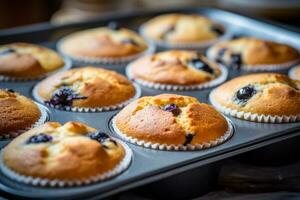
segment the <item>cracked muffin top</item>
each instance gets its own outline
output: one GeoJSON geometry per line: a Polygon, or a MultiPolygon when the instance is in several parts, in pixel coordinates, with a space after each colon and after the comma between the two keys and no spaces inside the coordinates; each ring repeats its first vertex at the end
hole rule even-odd
{"type": "Polygon", "coordinates": [[[293,80],[282,74],[268,73],[264,73],[262,74],[252,74],[235,78],[225,83],[214,90],[211,94],[211,98],[219,104],[224,107],[240,111],[274,116],[277,115],[281,116],[286,115],[300,115],[300,81],[293,80]]]}
{"type": "Polygon", "coordinates": [[[112,106],[127,101],[135,95],[136,91],[132,83],[122,75],[113,71],[92,67],[82,67],[84,68],[79,68],[57,73],[47,78],[39,83],[37,91],[38,94],[46,104],[62,107],[70,106],[77,107],[86,107],[93,108],[107,106],[112,106]]]}
{"type": "Polygon", "coordinates": [[[16,138],[4,148],[3,155],[3,161],[6,166],[13,171],[19,174],[36,178],[54,179],[63,180],[73,180],[84,179],[108,172],[116,167],[124,157],[125,153],[124,147],[119,143],[111,138],[106,134],[79,122],[69,122],[62,124],[55,122],[48,122],[25,133],[16,138]]]}
{"type": "Polygon", "coordinates": [[[146,50],[148,46],[144,40],[136,33],[128,29],[118,27],[117,25],[112,24],[107,27],[103,27],[81,31],[72,34],[66,37],[61,44],[61,48],[62,52],[70,56],[78,57],[97,58],[117,58],[129,56],[140,53],[146,50]]]}
{"type": "Polygon", "coordinates": [[[214,79],[220,76],[221,72],[219,68],[216,63],[210,61],[204,56],[199,54],[195,51],[171,50],[143,57],[138,59],[130,64],[130,73],[133,78],[144,80],[146,81],[164,84],[185,85],[200,84],[214,79]]]}
{"type": "Polygon", "coordinates": [[[17,93],[12,90],[8,90],[0,89],[0,136],[12,134],[13,132],[17,132],[24,129],[29,128],[39,120],[41,113],[37,105],[33,101],[28,98],[17,93]]]}
{"type": "Polygon", "coordinates": [[[183,14],[175,13],[173,14],[167,14],[158,16],[151,19],[144,24],[141,30],[142,32],[147,38],[158,41],[162,41],[173,44],[186,44],[198,42],[205,42],[213,40],[219,37],[224,34],[224,30],[223,26],[213,21],[206,17],[194,14],[183,14]]]}
{"type": "Polygon", "coordinates": [[[11,76],[9,77],[26,78],[34,78],[56,70],[64,66],[64,62],[60,55],[50,49],[40,46],[32,44],[24,43],[13,43],[0,46],[0,75],[11,76]]]}
{"type": "Polygon", "coordinates": [[[192,97],[173,94],[163,94],[155,96],[149,96],[143,97],[131,103],[118,113],[115,118],[115,126],[124,134],[131,137],[148,142],[170,145],[193,145],[202,144],[222,137],[229,128],[227,121],[222,115],[211,106],[204,103],[200,103],[197,99],[192,97]]]}
{"type": "MultiPolygon", "coordinates": [[[[209,49],[207,53],[208,57],[213,60],[224,64],[229,67],[238,69],[245,65],[255,68],[255,67],[260,68],[264,65],[273,65],[283,64],[295,61],[299,59],[300,55],[298,51],[292,47],[288,45],[279,43],[256,38],[250,37],[244,37],[236,39],[222,42],[216,44],[209,49]]],[[[269,67],[265,66],[263,67],[269,67]]]]}

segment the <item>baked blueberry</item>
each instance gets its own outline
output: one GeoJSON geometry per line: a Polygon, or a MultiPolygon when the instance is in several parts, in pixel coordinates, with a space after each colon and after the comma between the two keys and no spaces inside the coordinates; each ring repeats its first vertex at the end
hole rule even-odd
{"type": "Polygon", "coordinates": [[[244,102],[249,100],[252,96],[256,94],[256,91],[254,87],[252,86],[246,86],[238,90],[236,94],[236,98],[241,101],[245,101],[244,102]]]}
{"type": "Polygon", "coordinates": [[[242,58],[240,54],[231,54],[231,58],[230,59],[231,61],[229,65],[227,66],[234,69],[240,69],[242,64],[242,58]]]}
{"type": "Polygon", "coordinates": [[[12,89],[6,89],[6,91],[11,93],[15,93],[16,92],[12,89]]]}
{"type": "Polygon", "coordinates": [[[11,48],[6,48],[2,50],[0,50],[0,56],[1,56],[14,53],[16,52],[15,49],[11,48]]]}
{"type": "Polygon", "coordinates": [[[113,21],[111,22],[109,22],[107,26],[109,29],[114,30],[119,30],[120,28],[119,24],[117,22],[113,21]]]}
{"type": "Polygon", "coordinates": [[[27,141],[26,143],[29,144],[33,144],[44,143],[51,142],[53,138],[52,137],[52,136],[42,133],[39,133],[41,134],[31,136],[27,141]]]}
{"type": "Polygon", "coordinates": [[[72,106],[73,100],[81,99],[85,99],[88,98],[75,93],[73,90],[65,86],[63,86],[54,93],[52,97],[49,101],[46,101],[44,102],[55,106],[72,106]]]}
{"type": "Polygon", "coordinates": [[[169,26],[164,30],[164,31],[161,37],[163,39],[165,39],[169,33],[173,32],[175,30],[175,26],[173,25],[169,26]]]}
{"type": "Polygon", "coordinates": [[[216,25],[212,25],[211,28],[211,30],[219,35],[223,35],[224,33],[224,31],[220,26],[216,25]]]}
{"type": "Polygon", "coordinates": [[[184,144],[182,145],[185,145],[190,144],[193,139],[194,135],[195,134],[189,133],[188,132],[185,136],[186,139],[184,144]]]}
{"type": "Polygon", "coordinates": [[[120,42],[123,44],[130,44],[135,46],[139,46],[139,45],[135,40],[131,39],[124,39],[120,42]]]}
{"type": "Polygon", "coordinates": [[[93,133],[89,133],[88,136],[92,139],[98,141],[100,143],[102,143],[110,137],[105,133],[103,132],[95,132],[93,133]]]}
{"type": "Polygon", "coordinates": [[[165,106],[162,108],[164,111],[172,112],[174,116],[178,116],[181,112],[180,108],[175,104],[169,104],[165,106]]]}
{"type": "Polygon", "coordinates": [[[223,63],[223,57],[225,53],[228,49],[226,48],[222,48],[218,51],[217,55],[216,62],[221,63],[223,63]]]}
{"type": "Polygon", "coordinates": [[[214,74],[214,70],[211,68],[210,67],[207,63],[203,62],[200,58],[195,58],[193,59],[188,62],[189,64],[190,65],[197,69],[202,70],[211,74],[214,74]]]}

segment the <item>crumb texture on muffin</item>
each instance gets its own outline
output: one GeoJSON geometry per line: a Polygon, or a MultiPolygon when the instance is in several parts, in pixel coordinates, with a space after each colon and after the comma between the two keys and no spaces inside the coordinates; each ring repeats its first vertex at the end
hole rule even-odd
{"type": "Polygon", "coordinates": [[[271,41],[250,37],[244,37],[236,39],[222,42],[215,45],[209,49],[208,54],[209,57],[230,67],[240,67],[240,65],[249,65],[253,67],[261,65],[271,65],[282,64],[294,61],[299,59],[300,55],[298,51],[294,48],[288,45],[271,41]]]}
{"type": "Polygon", "coordinates": [[[145,41],[138,34],[133,31],[124,28],[116,29],[111,29],[107,27],[100,27],[102,28],[91,29],[77,32],[68,36],[62,41],[61,48],[62,52],[70,56],[80,57],[103,58],[116,58],[130,56],[145,51],[148,47],[145,41]]]}
{"type": "Polygon", "coordinates": [[[44,101],[54,105],[64,106],[85,107],[93,108],[98,107],[115,105],[127,101],[135,95],[135,89],[132,83],[122,75],[113,71],[92,67],[84,67],[62,72],[60,72],[51,76],[39,83],[38,94],[44,101]]]}
{"type": "Polygon", "coordinates": [[[135,78],[151,82],[164,84],[185,85],[201,84],[212,80],[220,76],[221,72],[219,68],[215,63],[210,61],[205,57],[197,53],[196,51],[171,50],[151,55],[142,57],[138,59],[130,64],[130,74],[135,78]]]}
{"type": "Polygon", "coordinates": [[[264,73],[262,74],[253,74],[235,78],[225,83],[214,90],[211,95],[212,99],[222,106],[230,109],[258,114],[271,115],[277,115],[281,116],[286,115],[300,115],[300,81],[293,80],[282,74],[268,73],[264,73]]]}
{"type": "Polygon", "coordinates": [[[125,153],[123,146],[116,141],[110,138],[108,135],[86,125],[78,122],[69,122],[62,124],[55,122],[48,122],[21,135],[12,141],[9,145],[4,148],[3,157],[4,164],[10,169],[22,175],[38,178],[65,180],[76,180],[89,178],[101,174],[103,174],[115,168],[121,161],[124,157],[125,153]]]}
{"type": "Polygon", "coordinates": [[[171,145],[186,145],[190,144],[194,145],[212,141],[223,136],[228,129],[228,124],[225,118],[210,105],[198,102],[198,100],[192,97],[176,95],[174,94],[162,94],[160,95],[143,97],[131,103],[116,115],[115,122],[118,129],[124,134],[131,137],[148,142],[171,145]]]}
{"type": "Polygon", "coordinates": [[[13,43],[9,44],[0,46],[0,75],[24,78],[32,78],[40,76],[58,69],[64,66],[64,62],[60,55],[48,48],[32,44],[26,43],[13,43]]]}
{"type": "Polygon", "coordinates": [[[0,136],[25,129],[30,127],[40,119],[41,113],[37,105],[31,100],[26,97],[19,94],[11,90],[6,90],[0,89],[0,136]]]}
{"type": "Polygon", "coordinates": [[[168,14],[157,16],[145,23],[142,30],[146,37],[155,40],[165,41],[169,43],[180,44],[208,41],[218,38],[224,33],[224,29],[222,25],[215,22],[206,17],[194,14],[178,14],[168,14]]]}

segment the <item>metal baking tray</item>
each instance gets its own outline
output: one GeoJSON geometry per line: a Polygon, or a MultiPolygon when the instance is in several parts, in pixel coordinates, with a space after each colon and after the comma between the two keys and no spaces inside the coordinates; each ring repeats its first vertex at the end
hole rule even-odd
{"type": "MultiPolygon", "coordinates": [[[[66,188],[47,188],[35,187],[19,183],[9,179],[0,172],[0,189],[12,195],[28,198],[51,198],[62,199],[103,198],[133,188],[170,177],[173,189],[177,189],[174,185],[181,186],[186,184],[186,181],[178,181],[174,180],[175,175],[191,172],[187,180],[189,180],[193,177],[198,177],[197,181],[192,178],[193,182],[198,182],[197,187],[206,188],[211,179],[219,172],[212,171],[216,165],[226,158],[291,138],[300,135],[300,123],[278,124],[270,124],[249,122],[232,118],[229,118],[233,121],[235,131],[233,137],[228,141],[221,145],[205,150],[180,152],[172,151],[163,151],[144,148],[130,144],[129,145],[133,151],[133,159],[131,164],[127,171],[112,179],[87,186],[66,188]],[[199,176],[195,176],[197,172],[199,176]]],[[[295,47],[300,49],[300,33],[265,22],[246,17],[226,11],[210,8],[183,8],[179,9],[174,9],[155,11],[123,12],[117,14],[105,16],[88,22],[56,26],[47,24],[43,24],[20,28],[0,31],[0,44],[22,41],[39,43],[54,49],[58,38],[76,30],[94,27],[104,25],[111,21],[117,21],[123,26],[137,30],[139,25],[146,20],[156,15],[169,12],[177,12],[196,13],[208,16],[217,21],[222,22],[234,36],[243,35],[252,35],[280,41],[291,44],[295,47]]],[[[85,123],[93,127],[98,128],[115,136],[110,126],[110,120],[118,111],[103,112],[95,113],[85,113],[62,111],[49,108],[50,120],[64,123],[71,120],[85,123]]],[[[32,98],[31,89],[38,81],[29,81],[31,82],[11,83],[0,83],[0,88],[10,88],[24,95],[32,98]]],[[[204,102],[209,103],[208,96],[210,89],[198,91],[170,92],[174,93],[193,96],[204,102]]],[[[161,93],[168,93],[165,91],[160,91],[142,87],[142,95],[155,95],[161,93]]],[[[240,75],[242,72],[230,71],[230,78],[240,75]]],[[[0,141],[0,148],[3,148],[10,140],[0,141]]],[[[191,193],[187,188],[184,192],[191,193]]],[[[163,181],[155,183],[163,184],[163,181]]],[[[283,156],[290,156],[283,153],[283,156]]],[[[166,193],[170,195],[171,191],[166,193]]],[[[159,187],[164,188],[161,184],[159,187]]]]}

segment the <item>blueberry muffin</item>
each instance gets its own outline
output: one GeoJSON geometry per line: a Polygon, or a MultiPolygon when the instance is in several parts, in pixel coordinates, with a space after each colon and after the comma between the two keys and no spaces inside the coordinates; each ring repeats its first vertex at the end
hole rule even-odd
{"type": "Polygon", "coordinates": [[[201,103],[195,98],[187,96],[182,96],[174,94],[162,94],[155,96],[146,96],[134,101],[117,114],[113,121],[116,131],[127,137],[135,139],[138,141],[144,141],[145,143],[169,145],[182,146],[192,145],[195,146],[200,145],[205,143],[209,144],[225,136],[230,128],[229,124],[225,118],[211,106],[205,103],[201,103]]]}
{"type": "Polygon", "coordinates": [[[280,70],[289,67],[296,61],[300,59],[300,55],[298,51],[292,47],[284,44],[251,37],[243,37],[237,39],[221,42],[211,47],[207,52],[208,58],[223,64],[231,68],[238,69],[242,68],[248,70],[280,70]]]}
{"type": "Polygon", "coordinates": [[[12,90],[8,90],[0,89],[0,138],[8,136],[9,137],[15,136],[15,134],[21,131],[31,127],[40,119],[41,113],[37,105],[31,100],[26,97],[21,95],[17,93],[12,90]]]}
{"type": "Polygon", "coordinates": [[[42,101],[51,106],[63,108],[68,107],[97,108],[99,107],[112,106],[125,102],[132,98],[136,95],[136,90],[132,83],[123,76],[113,71],[92,67],[82,67],[84,68],[79,68],[57,73],[40,82],[36,87],[37,95],[42,101]]]}
{"type": "Polygon", "coordinates": [[[155,17],[146,22],[141,28],[141,33],[147,38],[154,41],[162,42],[166,44],[173,44],[184,45],[188,44],[189,45],[197,43],[202,43],[214,41],[224,34],[224,28],[222,25],[215,22],[206,17],[194,14],[183,14],[176,13],[172,14],[166,14],[155,17]]]}
{"type": "Polygon", "coordinates": [[[199,54],[195,51],[174,50],[170,50],[152,55],[145,56],[132,62],[129,66],[127,71],[129,76],[135,80],[140,80],[153,83],[186,86],[201,84],[209,82],[221,76],[221,71],[217,64],[208,60],[207,58],[199,54]]]}
{"type": "MultiPolygon", "coordinates": [[[[240,118],[245,118],[250,115],[242,115],[241,113],[249,113],[257,115],[274,116],[296,116],[300,115],[300,81],[293,80],[282,74],[268,73],[263,73],[261,74],[252,74],[235,78],[225,83],[212,91],[210,98],[214,106],[215,106],[223,112],[227,109],[227,113],[240,118]],[[240,114],[236,113],[240,112],[240,114]]],[[[260,119],[255,118],[251,119],[248,120],[259,121],[260,119]]],[[[270,119],[261,119],[262,121],[266,121],[270,119]]]]}
{"type": "Polygon", "coordinates": [[[107,27],[99,27],[101,28],[90,29],[74,33],[64,38],[59,46],[60,51],[69,56],[73,58],[84,59],[103,59],[107,58],[114,59],[119,59],[128,57],[133,56],[139,54],[143,52],[149,48],[146,42],[136,33],[128,29],[118,27],[116,24],[111,24],[107,27]]]}
{"type": "Polygon", "coordinates": [[[292,68],[289,72],[289,77],[293,79],[300,80],[300,65],[296,65],[296,66],[292,68]]]}
{"type": "MultiPolygon", "coordinates": [[[[7,168],[16,173],[22,176],[42,179],[46,179],[49,184],[53,186],[49,181],[58,180],[62,183],[66,182],[85,181],[89,180],[92,182],[101,180],[101,176],[115,170],[118,165],[123,164],[126,152],[124,146],[104,133],[79,122],[68,122],[63,125],[57,122],[48,122],[25,133],[16,138],[9,144],[5,147],[2,153],[2,162],[7,168]]],[[[122,166],[123,171],[128,166],[122,166]]],[[[11,178],[18,178],[14,174],[11,178]]]]}
{"type": "Polygon", "coordinates": [[[54,71],[61,68],[65,65],[62,57],[52,50],[44,47],[32,44],[24,43],[13,43],[0,46],[0,75],[18,78],[36,78],[40,76],[45,75],[46,73],[54,71]]]}

